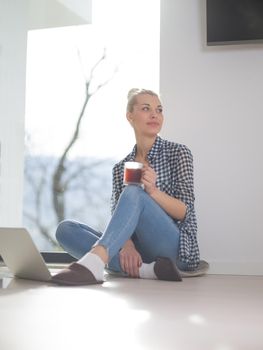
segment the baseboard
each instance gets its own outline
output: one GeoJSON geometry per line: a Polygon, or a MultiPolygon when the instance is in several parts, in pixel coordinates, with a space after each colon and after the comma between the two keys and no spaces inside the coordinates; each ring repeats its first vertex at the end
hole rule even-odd
{"type": "Polygon", "coordinates": [[[216,274],[237,275],[254,275],[263,276],[263,261],[257,262],[224,262],[212,261],[208,261],[210,266],[208,273],[211,274],[216,274]]]}

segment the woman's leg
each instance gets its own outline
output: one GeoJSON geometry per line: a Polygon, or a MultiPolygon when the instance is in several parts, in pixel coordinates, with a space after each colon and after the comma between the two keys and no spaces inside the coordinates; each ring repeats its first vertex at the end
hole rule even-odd
{"type": "Polygon", "coordinates": [[[86,225],[72,220],[65,220],[60,223],[57,228],[56,232],[56,236],[57,240],[63,249],[69,253],[69,254],[77,259],[79,259],[88,252],[100,237],[101,237],[102,233],[97,231],[86,225]]]}
{"type": "MultiPolygon", "coordinates": [[[[93,229],[87,225],[78,222],[73,220],[63,220],[58,226],[56,232],[56,236],[57,240],[62,248],[72,256],[77,259],[82,258],[86,253],[90,251],[92,247],[97,241],[101,237],[102,233],[93,229]]],[[[121,269],[119,258],[119,252],[111,259],[110,266],[111,269],[124,275],[128,275],[121,269]]]]}
{"type": "Polygon", "coordinates": [[[61,272],[52,279],[56,282],[63,284],[88,284],[99,283],[102,279],[102,273],[105,263],[110,261],[119,251],[124,244],[133,234],[136,229],[136,236],[140,238],[146,236],[140,241],[142,247],[148,244],[155,249],[149,249],[150,254],[142,250],[147,260],[155,259],[160,254],[165,256],[161,259],[157,259],[153,267],[156,275],[159,279],[170,280],[181,280],[180,275],[174,263],[167,256],[172,257],[175,262],[178,254],[179,235],[179,231],[173,220],[159,207],[141,187],[132,185],[125,188],[121,195],[113,215],[102,237],[98,239],[92,250],[82,257],[79,263],[61,272]],[[150,220],[142,220],[146,211],[150,220]],[[150,233],[145,236],[144,229],[150,233]],[[146,221],[150,227],[145,225],[146,221]],[[157,248],[161,245],[161,249],[157,248]]]}
{"type": "Polygon", "coordinates": [[[115,256],[124,244],[132,235],[135,243],[145,262],[153,262],[157,256],[163,256],[168,257],[176,261],[178,255],[179,237],[180,233],[178,228],[171,217],[139,186],[127,186],[120,197],[117,207],[103,235],[99,239],[96,244],[101,245],[106,248],[109,256],[109,262],[113,256],[115,256]]]}
{"type": "Polygon", "coordinates": [[[112,218],[103,235],[86,225],[76,221],[66,220],[60,223],[57,229],[56,234],[57,239],[61,246],[70,254],[78,259],[88,252],[94,244],[104,245],[109,252],[110,260],[114,257],[115,262],[114,265],[118,264],[118,252],[127,240],[133,235],[133,239],[136,246],[142,256],[144,262],[153,262],[157,256],[164,256],[176,260],[178,254],[179,234],[178,228],[174,222],[155,201],[150,198],[139,186],[128,186],[120,197],[120,201],[112,218]]]}
{"type": "MultiPolygon", "coordinates": [[[[180,269],[187,270],[187,264],[179,261],[178,257],[180,233],[178,227],[170,216],[153,200],[140,187],[134,186],[129,188],[128,200],[122,197],[121,205],[128,217],[123,219],[129,222],[133,223],[132,217],[133,215],[131,207],[135,209],[135,216],[134,221],[136,222],[137,211],[140,212],[137,225],[134,234],[132,235],[132,239],[137,249],[141,255],[144,263],[150,263],[156,260],[157,257],[167,257],[174,261],[180,269]],[[132,197],[135,195],[135,202],[140,201],[138,203],[129,203],[129,200],[133,201],[132,197]],[[142,205],[142,209],[140,211],[140,205],[142,205]]],[[[116,254],[108,264],[110,270],[122,272],[119,261],[119,254],[116,254]]],[[[103,244],[103,236],[98,240],[97,244],[103,244]]],[[[124,229],[131,233],[133,228],[129,229],[129,224],[124,229]]],[[[115,224],[119,227],[118,218],[120,214],[118,212],[117,219],[115,224]]],[[[112,228],[112,230],[116,235],[119,230],[112,228]]],[[[126,188],[126,196],[128,192],[126,188]]]]}

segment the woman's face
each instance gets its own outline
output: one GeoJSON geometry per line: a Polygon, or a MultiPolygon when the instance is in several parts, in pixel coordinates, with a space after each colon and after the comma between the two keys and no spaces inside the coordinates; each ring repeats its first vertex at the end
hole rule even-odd
{"type": "Polygon", "coordinates": [[[158,97],[146,94],[141,94],[136,97],[136,102],[133,107],[133,111],[127,113],[127,118],[134,129],[136,135],[147,136],[156,136],[160,132],[163,122],[162,106],[158,97]]]}

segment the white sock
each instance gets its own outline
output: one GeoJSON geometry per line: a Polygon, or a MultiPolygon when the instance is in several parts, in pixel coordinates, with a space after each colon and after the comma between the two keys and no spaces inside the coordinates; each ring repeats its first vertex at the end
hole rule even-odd
{"type": "Polygon", "coordinates": [[[104,270],[105,264],[101,258],[97,255],[89,252],[83,256],[79,261],[78,259],[78,263],[90,270],[98,282],[99,281],[103,281],[104,275],[104,270]]]}
{"type": "Polygon", "coordinates": [[[154,267],[155,261],[149,264],[143,263],[139,269],[139,274],[140,278],[147,279],[157,279],[157,277],[154,272],[154,267]]]}

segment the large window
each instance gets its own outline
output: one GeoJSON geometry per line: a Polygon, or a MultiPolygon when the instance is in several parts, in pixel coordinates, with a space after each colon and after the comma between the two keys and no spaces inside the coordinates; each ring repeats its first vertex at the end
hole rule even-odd
{"type": "Polygon", "coordinates": [[[93,24],[82,26],[30,31],[28,36],[26,108],[26,146],[24,200],[24,224],[32,234],[39,248],[46,251],[60,251],[54,236],[57,223],[64,219],[73,219],[85,222],[97,229],[103,230],[110,216],[109,204],[111,192],[111,169],[113,164],[126,155],[134,144],[134,135],[125,117],[126,97],[129,89],[135,87],[151,88],[158,92],[159,80],[159,1],[155,0],[108,1],[104,0],[95,0],[93,7],[93,24]]]}

